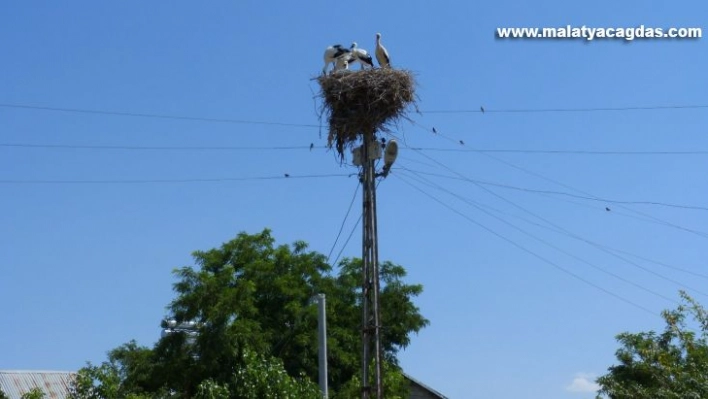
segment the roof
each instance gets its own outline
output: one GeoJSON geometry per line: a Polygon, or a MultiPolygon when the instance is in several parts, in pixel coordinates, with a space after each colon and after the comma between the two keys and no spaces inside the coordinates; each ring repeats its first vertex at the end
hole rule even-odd
{"type": "Polygon", "coordinates": [[[0,389],[11,399],[20,399],[23,394],[36,387],[40,388],[46,395],[46,399],[64,399],[68,398],[70,384],[76,374],[72,372],[56,371],[33,371],[11,370],[0,370],[0,389]]]}
{"type": "Polygon", "coordinates": [[[414,384],[418,385],[418,386],[437,398],[444,399],[448,399],[448,397],[444,396],[444,395],[428,386],[417,380],[405,373],[403,373],[403,376],[407,379],[414,384]]]}

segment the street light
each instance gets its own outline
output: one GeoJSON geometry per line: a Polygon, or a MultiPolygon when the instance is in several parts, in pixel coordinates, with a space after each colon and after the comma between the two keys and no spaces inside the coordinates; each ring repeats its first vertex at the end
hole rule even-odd
{"type": "Polygon", "coordinates": [[[318,294],[311,298],[311,303],[316,301],[318,306],[318,361],[319,383],[322,394],[324,399],[328,399],[328,388],[327,343],[326,320],[326,298],[325,294],[318,294]]]}
{"type": "Polygon", "coordinates": [[[389,172],[391,167],[395,161],[397,157],[398,153],[398,146],[396,140],[390,140],[386,146],[384,153],[384,164],[382,176],[385,177],[387,176],[389,172]]]}

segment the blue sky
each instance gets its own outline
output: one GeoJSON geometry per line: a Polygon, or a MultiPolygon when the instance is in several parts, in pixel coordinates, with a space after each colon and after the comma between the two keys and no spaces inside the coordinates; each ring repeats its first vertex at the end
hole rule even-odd
{"type": "MultiPolygon", "coordinates": [[[[324,149],[327,128],[320,126],[313,96],[325,46],[355,42],[373,52],[375,32],[381,32],[395,67],[416,73],[421,113],[399,127],[400,155],[392,175],[378,186],[380,257],[406,266],[409,282],[422,283],[426,290],[416,302],[431,323],[400,356],[405,371],[453,398],[589,398],[587,383],[613,365],[617,332],[661,329],[660,310],[673,307],[682,287],[705,304],[708,211],[608,200],[706,206],[708,156],[707,40],[496,40],[496,27],[554,27],[568,25],[598,27],[703,27],[708,5],[700,0],[646,4],[642,2],[411,1],[407,2],[211,2],[208,6],[189,2],[1,2],[0,7],[0,209],[0,303],[5,324],[0,331],[0,369],[74,369],[104,359],[106,351],[132,339],[149,346],[160,337],[159,323],[172,296],[172,268],[193,264],[189,253],[214,247],[243,231],[254,233],[269,226],[280,244],[305,239],[313,250],[329,254],[357,184],[355,178],[339,176],[357,172],[324,149]],[[39,110],[19,106],[59,108],[231,120],[226,122],[39,110]],[[191,150],[80,148],[75,146],[187,147],[191,150]],[[213,181],[199,180],[282,176],[286,174],[319,178],[213,181]],[[478,110],[481,105],[489,112],[438,113],[432,111],[478,110]]],[[[360,209],[358,200],[333,253],[339,253],[360,209]]],[[[358,229],[343,251],[343,256],[360,256],[358,229]]]]}

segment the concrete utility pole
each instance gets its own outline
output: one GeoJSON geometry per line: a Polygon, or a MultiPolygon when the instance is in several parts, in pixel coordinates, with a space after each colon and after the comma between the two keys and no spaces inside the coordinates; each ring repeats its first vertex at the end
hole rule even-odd
{"type": "Polygon", "coordinates": [[[353,164],[362,167],[360,181],[363,187],[363,220],[362,259],[363,263],[362,272],[362,345],[361,391],[363,399],[383,399],[383,390],[381,329],[379,297],[380,293],[377,227],[376,200],[376,177],[385,177],[390,173],[390,169],[397,156],[398,148],[396,140],[390,140],[385,147],[383,171],[376,174],[375,167],[375,161],[381,158],[383,143],[379,143],[375,138],[374,134],[363,134],[363,145],[353,150],[353,164]],[[373,382],[371,377],[369,367],[373,357],[375,368],[373,382]]]}
{"type": "Polygon", "coordinates": [[[375,139],[374,134],[363,134],[363,144],[361,151],[363,198],[363,237],[362,241],[363,251],[362,259],[363,263],[362,302],[363,311],[362,326],[363,341],[362,356],[362,399],[374,398],[383,399],[383,392],[381,358],[379,295],[380,295],[378,261],[378,241],[377,232],[375,162],[381,155],[380,145],[375,139]],[[375,371],[373,380],[370,383],[369,366],[373,356],[375,371]]]}
{"type": "Polygon", "coordinates": [[[326,301],[325,294],[317,294],[318,308],[318,338],[319,348],[318,353],[319,361],[318,365],[319,369],[319,383],[324,399],[328,398],[327,347],[326,316],[326,301]]]}

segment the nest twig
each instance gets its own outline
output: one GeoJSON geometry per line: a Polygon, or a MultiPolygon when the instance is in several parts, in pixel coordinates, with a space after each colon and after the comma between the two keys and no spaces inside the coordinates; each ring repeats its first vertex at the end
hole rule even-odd
{"type": "Polygon", "coordinates": [[[373,135],[378,131],[390,132],[390,126],[394,125],[401,119],[407,119],[407,110],[410,105],[415,105],[415,80],[412,73],[405,70],[383,68],[357,71],[342,71],[317,78],[321,88],[321,96],[324,100],[323,109],[328,114],[329,124],[328,147],[335,147],[340,157],[344,157],[345,149],[353,145],[362,134],[373,135]]]}

